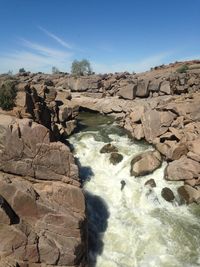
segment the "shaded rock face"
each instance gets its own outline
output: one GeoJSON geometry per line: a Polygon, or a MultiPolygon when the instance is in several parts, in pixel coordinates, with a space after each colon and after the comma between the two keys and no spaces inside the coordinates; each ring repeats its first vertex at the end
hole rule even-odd
{"type": "Polygon", "coordinates": [[[68,147],[59,142],[50,142],[50,132],[47,128],[28,119],[18,120],[8,117],[0,120],[0,219],[0,238],[1,242],[0,251],[0,266],[33,266],[37,267],[48,266],[86,266],[87,258],[87,234],[85,214],[85,200],[79,183],[77,166],[75,165],[73,157],[68,147]]]}
{"type": "Polygon", "coordinates": [[[136,177],[146,175],[151,173],[155,170],[160,167],[162,159],[161,160],[161,156],[159,152],[155,150],[156,151],[148,151],[141,154],[135,157],[131,162],[131,169],[130,171],[131,175],[136,177]]]}

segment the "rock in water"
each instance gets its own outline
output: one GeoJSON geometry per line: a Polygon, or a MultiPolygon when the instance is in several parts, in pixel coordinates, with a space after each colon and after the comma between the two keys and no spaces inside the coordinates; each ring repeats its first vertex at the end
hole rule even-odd
{"type": "Polygon", "coordinates": [[[197,189],[192,187],[193,186],[185,185],[180,187],[179,186],[178,190],[177,190],[182,200],[183,200],[188,204],[192,203],[193,202],[197,202],[195,203],[200,204],[200,190],[198,187],[197,189]]]}
{"type": "Polygon", "coordinates": [[[153,188],[156,187],[156,183],[154,179],[150,179],[146,181],[144,185],[147,186],[149,186],[153,188]]]}
{"type": "Polygon", "coordinates": [[[146,175],[151,173],[155,170],[161,166],[162,159],[160,154],[158,151],[154,150],[155,151],[148,151],[141,154],[133,158],[131,162],[131,171],[130,169],[131,176],[136,176],[134,177],[146,175]]]}
{"type": "Polygon", "coordinates": [[[114,153],[111,153],[110,158],[111,159],[109,159],[112,164],[115,165],[122,161],[123,160],[123,156],[120,154],[116,152],[112,152],[114,153]]]}
{"type": "Polygon", "coordinates": [[[169,202],[172,202],[175,198],[175,197],[173,192],[170,188],[166,187],[162,189],[161,194],[164,199],[169,202]]]}
{"type": "Polygon", "coordinates": [[[107,153],[118,152],[118,149],[113,145],[109,143],[110,144],[107,144],[101,148],[100,153],[107,153]]]}

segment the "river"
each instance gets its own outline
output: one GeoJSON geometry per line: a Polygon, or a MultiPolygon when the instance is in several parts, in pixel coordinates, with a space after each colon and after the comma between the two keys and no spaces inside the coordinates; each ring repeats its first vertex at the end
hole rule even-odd
{"type": "Polygon", "coordinates": [[[168,182],[163,179],[165,163],[158,169],[153,174],[137,178],[130,176],[130,163],[133,157],[139,153],[144,151],[154,149],[150,146],[142,142],[136,142],[128,137],[127,133],[123,129],[119,128],[112,118],[97,114],[83,113],[79,116],[80,126],[78,132],[71,136],[69,140],[74,149],[74,155],[78,159],[80,170],[80,176],[82,180],[86,197],[89,229],[89,253],[90,267],[195,267],[200,266],[200,206],[193,204],[189,206],[184,205],[180,205],[180,201],[176,192],[176,188],[183,183],[179,182],[168,182]],[[101,154],[99,151],[105,144],[109,142],[116,146],[123,156],[123,160],[116,165],[112,165],[109,160],[109,154],[101,154]],[[162,198],[161,193],[162,188],[167,186],[172,189],[175,195],[176,199],[173,203],[169,203],[162,198]],[[156,187],[152,189],[144,184],[150,178],[154,179],[157,185],[156,187]],[[121,179],[127,183],[121,192],[121,179]]]}

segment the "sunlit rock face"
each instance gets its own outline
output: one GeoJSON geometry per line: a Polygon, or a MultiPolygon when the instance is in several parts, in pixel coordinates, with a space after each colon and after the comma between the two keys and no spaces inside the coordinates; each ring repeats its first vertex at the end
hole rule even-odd
{"type": "Polygon", "coordinates": [[[45,266],[85,266],[87,255],[87,231],[85,211],[85,199],[80,186],[77,166],[75,164],[73,156],[67,146],[60,142],[51,142],[49,129],[28,119],[17,120],[12,117],[2,115],[0,122],[0,229],[0,266],[32,266],[36,267],[45,266]]]}

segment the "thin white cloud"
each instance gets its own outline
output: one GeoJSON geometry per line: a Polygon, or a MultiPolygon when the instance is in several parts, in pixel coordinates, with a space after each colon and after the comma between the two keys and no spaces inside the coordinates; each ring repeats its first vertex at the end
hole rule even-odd
{"type": "Polygon", "coordinates": [[[66,48],[70,49],[72,48],[70,44],[69,44],[59,37],[51,32],[40,26],[37,27],[47,35],[56,41],[61,45],[66,48]]]}
{"type": "Polygon", "coordinates": [[[72,55],[72,53],[61,50],[56,49],[52,48],[42,45],[39,44],[34,42],[31,42],[25,39],[21,39],[22,41],[22,45],[27,47],[28,48],[33,50],[45,56],[52,57],[63,57],[72,55]]]}
{"type": "Polygon", "coordinates": [[[71,64],[72,60],[71,57],[66,56],[64,57],[56,57],[40,55],[33,52],[31,52],[24,50],[20,50],[22,51],[16,51],[11,53],[7,55],[0,56],[0,73],[5,73],[9,70],[11,70],[15,73],[16,72],[18,72],[19,68],[24,68],[28,71],[36,72],[40,71],[44,72],[51,73],[52,67],[52,66],[56,66],[60,71],[69,71],[71,64]]]}

